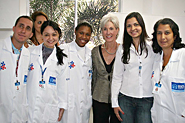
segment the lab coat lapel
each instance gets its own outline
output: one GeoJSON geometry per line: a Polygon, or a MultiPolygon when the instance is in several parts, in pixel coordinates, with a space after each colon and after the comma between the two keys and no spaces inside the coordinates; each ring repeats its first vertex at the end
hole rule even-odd
{"type": "MultiPolygon", "coordinates": [[[[19,66],[23,64],[24,64],[24,60],[27,59],[29,59],[29,55],[30,57],[29,52],[26,48],[26,47],[23,46],[22,50],[20,56],[21,54],[19,62],[19,66]]],[[[28,63],[29,63],[29,62],[28,61],[28,63]]],[[[28,67],[29,67],[29,66],[28,65],[28,67]]]]}
{"type": "Polygon", "coordinates": [[[44,67],[47,67],[51,65],[52,61],[55,61],[55,64],[57,60],[58,61],[56,57],[56,48],[55,46],[52,52],[48,58],[47,59],[44,65],[44,67]]]}
{"type": "Polygon", "coordinates": [[[91,51],[86,45],[85,48],[85,63],[88,62],[88,61],[91,57],[91,51]]]}
{"type": "Polygon", "coordinates": [[[9,38],[6,38],[4,42],[5,44],[3,48],[3,49],[8,51],[12,53],[13,53],[12,50],[11,37],[7,37],[9,38]]]}
{"type": "Polygon", "coordinates": [[[71,42],[70,46],[69,51],[72,52],[76,53],[78,58],[82,61],[84,62],[84,61],[79,54],[76,48],[76,44],[77,45],[75,41],[74,41],[72,42],[71,42]]]}
{"type": "Polygon", "coordinates": [[[40,45],[35,47],[33,51],[30,53],[32,54],[38,57],[33,57],[36,58],[36,60],[39,64],[40,65],[43,67],[43,63],[42,50],[42,46],[43,44],[40,45]]]}

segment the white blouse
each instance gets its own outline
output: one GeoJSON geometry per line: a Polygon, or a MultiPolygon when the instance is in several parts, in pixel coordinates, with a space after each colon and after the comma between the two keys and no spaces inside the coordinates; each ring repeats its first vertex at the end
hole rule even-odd
{"type": "Polygon", "coordinates": [[[151,45],[148,41],[147,43],[148,55],[146,58],[147,53],[146,55],[145,49],[142,53],[142,55],[140,55],[140,46],[137,52],[133,44],[131,45],[130,50],[130,57],[129,64],[123,64],[122,60],[121,59],[123,54],[123,50],[122,45],[120,45],[116,54],[116,57],[114,67],[112,85],[111,89],[112,103],[112,107],[119,107],[118,104],[118,95],[120,91],[124,95],[136,98],[151,97],[153,97],[152,92],[152,84],[151,80],[153,63],[155,55],[153,52],[151,45]]]}

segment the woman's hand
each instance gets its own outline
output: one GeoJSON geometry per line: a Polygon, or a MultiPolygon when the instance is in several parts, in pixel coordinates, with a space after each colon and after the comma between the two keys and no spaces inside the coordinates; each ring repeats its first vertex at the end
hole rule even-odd
{"type": "Polygon", "coordinates": [[[62,108],[60,108],[59,113],[58,121],[61,121],[64,111],[64,109],[62,108]]]}
{"type": "Polygon", "coordinates": [[[114,110],[114,112],[119,121],[123,121],[120,116],[119,113],[120,111],[123,115],[124,113],[120,107],[115,107],[114,110]]]}

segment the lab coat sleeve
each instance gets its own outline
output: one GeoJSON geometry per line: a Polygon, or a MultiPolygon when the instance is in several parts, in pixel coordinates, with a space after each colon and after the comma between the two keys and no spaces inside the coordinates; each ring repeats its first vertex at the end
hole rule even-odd
{"type": "Polygon", "coordinates": [[[61,108],[65,109],[66,111],[67,107],[67,85],[66,76],[65,78],[67,71],[67,62],[62,65],[60,73],[58,77],[58,84],[57,88],[58,100],[58,107],[61,108]]]}
{"type": "Polygon", "coordinates": [[[111,93],[112,105],[113,109],[115,107],[119,107],[118,102],[118,96],[122,82],[123,75],[124,65],[121,59],[123,51],[122,49],[122,45],[120,45],[116,54],[115,62],[114,65],[113,76],[111,88],[111,93]]]}

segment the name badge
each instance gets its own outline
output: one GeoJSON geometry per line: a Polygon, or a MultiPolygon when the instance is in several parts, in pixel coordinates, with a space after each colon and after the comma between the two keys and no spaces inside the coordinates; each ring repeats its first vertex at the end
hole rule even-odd
{"type": "Polygon", "coordinates": [[[185,92],[185,83],[181,83],[171,82],[171,88],[173,92],[185,92]]]}
{"type": "Polygon", "coordinates": [[[20,90],[20,82],[16,81],[15,84],[16,90],[20,90]]]}
{"type": "Polygon", "coordinates": [[[27,75],[24,75],[24,84],[28,83],[27,82],[27,75]]]}
{"type": "Polygon", "coordinates": [[[44,88],[45,84],[45,81],[39,81],[39,86],[40,88],[44,88]]]}
{"type": "Polygon", "coordinates": [[[17,81],[15,84],[15,86],[20,86],[20,82],[17,81]]]}
{"type": "Polygon", "coordinates": [[[91,79],[92,79],[92,70],[90,70],[88,71],[89,75],[88,78],[91,79]]]}
{"type": "Polygon", "coordinates": [[[52,85],[56,85],[56,79],[57,78],[50,76],[49,80],[49,84],[52,85]]]}
{"type": "Polygon", "coordinates": [[[161,88],[162,85],[158,83],[156,83],[155,86],[161,88]]]}

